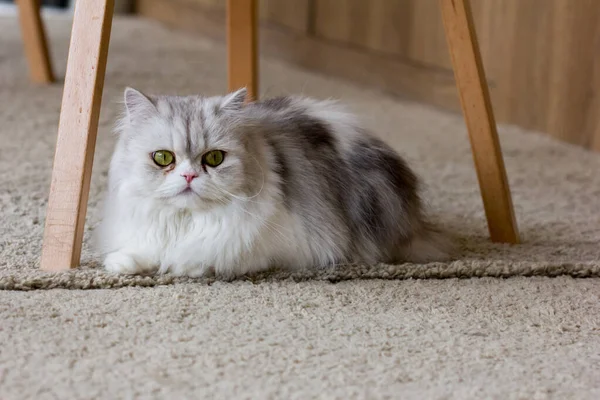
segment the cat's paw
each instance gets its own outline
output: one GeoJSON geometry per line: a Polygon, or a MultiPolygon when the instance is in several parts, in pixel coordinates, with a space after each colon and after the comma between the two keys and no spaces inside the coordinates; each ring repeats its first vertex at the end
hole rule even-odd
{"type": "Polygon", "coordinates": [[[159,274],[165,274],[169,273],[175,276],[188,277],[195,278],[210,277],[215,275],[215,271],[214,267],[206,267],[201,265],[193,264],[162,264],[158,271],[159,274]]]}
{"type": "Polygon", "coordinates": [[[104,261],[104,266],[107,271],[112,273],[132,275],[137,274],[147,274],[153,272],[154,268],[139,262],[132,256],[128,254],[120,252],[114,252],[107,255],[104,261]]]}

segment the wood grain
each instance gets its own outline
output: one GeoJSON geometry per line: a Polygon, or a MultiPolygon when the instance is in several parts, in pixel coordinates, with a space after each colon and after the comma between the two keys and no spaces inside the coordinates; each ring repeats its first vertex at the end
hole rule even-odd
{"type": "Polygon", "coordinates": [[[492,241],[518,244],[519,238],[513,207],[511,195],[507,179],[497,131],[474,27],[469,0],[440,0],[440,4],[449,48],[464,116],[466,121],[489,229],[492,241]]]}
{"type": "MultiPolygon", "coordinates": [[[[298,35],[296,31],[282,29],[271,24],[266,24],[260,27],[260,44],[261,54],[273,57],[311,69],[317,70],[364,84],[381,87],[392,93],[399,93],[414,100],[427,101],[432,100],[440,105],[455,104],[455,110],[460,111],[452,69],[426,68],[377,53],[369,53],[355,47],[346,46],[307,35],[298,35]]],[[[179,3],[180,0],[138,0],[137,5],[138,12],[143,16],[160,21],[173,28],[181,29],[221,41],[225,41],[225,17],[219,13],[214,13],[196,5],[179,3]]]]}
{"type": "MultiPolygon", "coordinates": [[[[592,0],[472,0],[473,18],[478,36],[483,63],[497,121],[540,131],[556,138],[588,148],[600,151],[600,54],[599,49],[600,1],[592,0]]],[[[444,76],[452,76],[452,68],[437,0],[261,0],[261,20],[268,23],[263,26],[263,50],[268,52],[265,42],[280,44],[281,54],[270,54],[319,70],[378,87],[392,93],[456,111],[460,110],[460,103],[444,76]],[[361,59],[362,69],[351,63],[356,59],[361,59]],[[399,69],[407,76],[397,77],[399,69]],[[325,59],[315,59],[314,52],[325,59]],[[421,79],[429,75],[432,79],[421,79]]],[[[160,20],[176,18],[189,20],[186,11],[199,15],[205,10],[224,14],[224,0],[138,0],[138,4],[157,10],[160,4],[171,11],[170,16],[153,15],[160,20]]],[[[184,27],[213,36],[205,27],[184,27]]],[[[215,26],[210,13],[209,26],[215,26]]]]}
{"type": "Polygon", "coordinates": [[[40,13],[40,9],[38,0],[17,0],[20,23],[25,52],[28,62],[30,75],[30,79],[35,83],[45,84],[54,82],[54,76],[51,63],[47,41],[43,24],[40,13]]]}
{"type": "Polygon", "coordinates": [[[438,5],[435,0],[374,0],[370,1],[356,0],[316,0],[315,36],[383,53],[422,64],[451,69],[438,5]]]}
{"type": "Polygon", "coordinates": [[[261,0],[259,3],[259,13],[260,19],[266,22],[277,24],[297,32],[306,33],[311,29],[311,18],[310,14],[311,10],[311,0],[261,0]]]}
{"type": "MultiPolygon", "coordinates": [[[[472,0],[474,23],[478,34],[483,63],[491,89],[491,95],[498,120],[547,133],[556,138],[588,148],[597,149],[596,143],[600,142],[600,114],[597,107],[599,92],[595,79],[599,45],[597,31],[600,24],[600,2],[593,0],[472,0]]],[[[317,37],[334,41],[340,45],[351,45],[372,53],[377,52],[429,69],[438,68],[450,70],[451,62],[447,50],[442,22],[438,10],[437,0],[317,0],[316,30],[317,37]]],[[[430,90],[431,98],[425,101],[455,110],[457,104],[452,101],[445,103],[433,98],[437,91],[435,87],[430,90]]]]}
{"type": "MultiPolygon", "coordinates": [[[[295,31],[306,32],[310,24],[309,16],[310,12],[310,3],[315,0],[256,0],[258,6],[259,18],[261,21],[275,24],[295,31]]],[[[227,0],[170,0],[168,1],[160,0],[169,4],[177,4],[180,6],[203,10],[210,13],[224,13],[227,5],[227,0]]],[[[143,0],[135,2],[138,10],[141,8],[147,7],[147,3],[143,0]]]]}
{"type": "Polygon", "coordinates": [[[79,265],[96,138],[111,28],[114,0],[87,0],[77,2],[75,8],[59,124],[58,133],[46,219],[41,262],[41,269],[48,271],[62,271],[79,265]]]}
{"type": "Polygon", "coordinates": [[[227,16],[226,20],[227,34],[227,45],[228,59],[227,63],[228,73],[228,83],[229,91],[233,91],[241,88],[246,87],[248,91],[248,100],[255,100],[258,95],[258,22],[257,18],[258,8],[257,0],[228,0],[227,5],[227,16]]]}

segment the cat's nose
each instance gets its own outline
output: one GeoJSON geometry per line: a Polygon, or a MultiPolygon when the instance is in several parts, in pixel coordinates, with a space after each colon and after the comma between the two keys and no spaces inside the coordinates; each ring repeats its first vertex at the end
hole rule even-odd
{"type": "Polygon", "coordinates": [[[193,172],[185,172],[187,173],[182,173],[181,176],[184,177],[184,178],[188,184],[192,182],[191,181],[197,177],[199,175],[193,172]]]}

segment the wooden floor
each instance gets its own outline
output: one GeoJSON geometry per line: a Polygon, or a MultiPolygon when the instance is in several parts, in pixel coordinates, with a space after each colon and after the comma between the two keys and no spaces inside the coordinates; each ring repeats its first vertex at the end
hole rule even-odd
{"type": "MultiPolygon", "coordinates": [[[[600,51],[600,0],[471,0],[478,36],[497,120],[544,132],[556,138],[600,152],[600,51]]],[[[459,106],[437,0],[262,0],[261,5],[261,51],[300,65],[380,87],[390,92],[458,111],[459,106]]],[[[140,13],[180,28],[224,39],[224,0],[137,0],[137,8],[140,13]]]]}

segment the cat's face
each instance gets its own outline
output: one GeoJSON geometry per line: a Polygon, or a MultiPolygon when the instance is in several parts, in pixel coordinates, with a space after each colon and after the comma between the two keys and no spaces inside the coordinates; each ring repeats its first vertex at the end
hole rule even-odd
{"type": "Polygon", "coordinates": [[[179,208],[196,209],[208,209],[228,204],[234,197],[248,197],[263,178],[259,158],[252,143],[251,132],[243,126],[235,115],[243,107],[246,91],[241,90],[224,97],[201,98],[196,96],[184,97],[148,97],[129,87],[125,92],[126,115],[121,125],[121,149],[115,153],[117,168],[111,171],[121,181],[143,197],[150,197],[179,208]]]}

